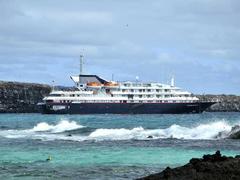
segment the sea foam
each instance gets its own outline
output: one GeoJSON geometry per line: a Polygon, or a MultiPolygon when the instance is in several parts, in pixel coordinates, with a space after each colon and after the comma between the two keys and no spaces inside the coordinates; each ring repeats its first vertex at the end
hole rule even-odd
{"type": "Polygon", "coordinates": [[[48,123],[44,122],[42,122],[36,125],[32,130],[33,131],[37,132],[46,131],[50,131],[55,133],[59,133],[61,132],[77,129],[85,127],[83,126],[78,124],[74,121],[62,120],[57,124],[55,125],[49,125],[48,123]]]}
{"type": "Polygon", "coordinates": [[[74,121],[63,120],[55,125],[49,124],[45,122],[39,123],[31,129],[21,130],[6,130],[0,131],[0,136],[8,138],[26,138],[48,140],[63,140],[80,141],[91,140],[98,141],[131,140],[131,139],[135,140],[168,139],[166,138],[187,139],[204,139],[202,140],[213,139],[226,138],[231,131],[232,127],[231,125],[224,121],[220,121],[203,124],[193,127],[186,127],[174,124],[167,128],[149,129],[145,129],[142,127],[137,127],[130,129],[123,128],[115,129],[104,129],[106,128],[97,129],[87,135],[85,134],[73,134],[69,136],[64,132],[71,133],[71,130],[79,129],[85,127],[74,121]],[[221,134],[221,136],[218,135],[221,134]]]}
{"type": "Polygon", "coordinates": [[[81,125],[74,121],[62,120],[61,121],[56,124],[57,125],[52,125],[45,122],[38,123],[38,124],[31,129],[19,130],[14,130],[16,129],[10,130],[4,130],[0,131],[0,136],[8,138],[31,138],[33,139],[37,137],[46,137],[52,135],[56,133],[61,133],[67,131],[83,128],[84,126],[81,125]]]}
{"type": "Polygon", "coordinates": [[[118,140],[137,139],[141,140],[142,139],[149,139],[149,137],[153,138],[154,139],[166,138],[187,139],[215,139],[220,132],[230,132],[231,128],[231,126],[225,122],[223,121],[218,121],[220,122],[215,122],[207,124],[202,124],[198,126],[191,128],[185,127],[178,125],[174,124],[169,127],[170,128],[162,129],[145,129],[141,127],[139,127],[131,129],[98,129],[91,133],[88,137],[99,140],[118,140]]]}

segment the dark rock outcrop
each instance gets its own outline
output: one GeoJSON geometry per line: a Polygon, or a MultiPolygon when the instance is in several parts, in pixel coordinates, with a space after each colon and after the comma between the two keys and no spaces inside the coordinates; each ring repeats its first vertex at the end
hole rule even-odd
{"type": "Polygon", "coordinates": [[[240,139],[240,126],[238,125],[236,125],[232,127],[231,131],[227,134],[227,138],[234,139],[240,139]]]}
{"type": "Polygon", "coordinates": [[[36,104],[40,101],[41,101],[43,97],[50,93],[51,87],[47,85],[30,83],[7,82],[0,81],[0,113],[30,113],[37,112],[37,109],[36,104]]]}
{"type": "Polygon", "coordinates": [[[235,133],[231,134],[228,138],[233,139],[240,139],[240,130],[235,133]]]}
{"type": "Polygon", "coordinates": [[[213,105],[205,111],[212,112],[240,112],[240,96],[232,95],[198,95],[197,97],[202,101],[219,101],[219,102],[213,105]]]}
{"type": "Polygon", "coordinates": [[[217,180],[236,180],[240,179],[240,156],[236,156],[235,158],[231,157],[222,156],[219,150],[215,154],[211,155],[204,155],[203,158],[197,159],[199,158],[194,158],[189,161],[189,163],[181,167],[176,168],[172,169],[168,167],[163,171],[160,173],[155,174],[142,178],[138,179],[141,180],[217,180]]]}
{"type": "Polygon", "coordinates": [[[227,130],[219,132],[217,136],[214,138],[219,139],[240,139],[240,126],[238,125],[236,125],[232,127],[230,131],[227,131],[227,130]]]}

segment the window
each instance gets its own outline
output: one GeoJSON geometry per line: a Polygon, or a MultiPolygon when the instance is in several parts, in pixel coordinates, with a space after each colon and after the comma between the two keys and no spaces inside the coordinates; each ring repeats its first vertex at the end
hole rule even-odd
{"type": "Polygon", "coordinates": [[[48,96],[53,97],[60,97],[62,95],[60,94],[51,94],[48,96]]]}
{"type": "Polygon", "coordinates": [[[128,95],[128,99],[133,99],[133,95],[128,95]]]}

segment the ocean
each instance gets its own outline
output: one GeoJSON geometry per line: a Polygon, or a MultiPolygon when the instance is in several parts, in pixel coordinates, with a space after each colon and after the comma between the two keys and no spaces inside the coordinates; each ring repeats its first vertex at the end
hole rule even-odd
{"type": "Polygon", "coordinates": [[[200,157],[204,154],[214,153],[217,150],[221,150],[221,154],[233,156],[240,154],[240,140],[225,139],[224,134],[228,133],[234,125],[240,124],[240,113],[206,113],[200,114],[170,115],[112,115],[108,114],[102,115],[52,115],[30,114],[0,114],[0,179],[105,179],[132,179],[159,172],[168,166],[175,167],[185,164],[193,157],[200,157]],[[217,135],[221,132],[226,132],[220,137],[217,135]]]}

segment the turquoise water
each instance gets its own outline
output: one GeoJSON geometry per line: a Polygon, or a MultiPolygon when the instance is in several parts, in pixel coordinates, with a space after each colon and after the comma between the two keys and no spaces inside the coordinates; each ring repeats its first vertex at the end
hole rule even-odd
{"type": "Polygon", "coordinates": [[[193,157],[200,157],[204,154],[209,153],[214,153],[217,149],[221,150],[222,154],[234,156],[240,153],[240,141],[227,139],[223,136],[219,137],[218,134],[222,132],[228,133],[234,125],[240,124],[240,113],[202,113],[204,114],[181,115],[52,115],[30,114],[0,114],[0,179],[91,179],[132,179],[160,171],[167,166],[175,167],[186,163],[193,157]],[[49,156],[53,157],[51,161],[45,161],[49,156]]]}

